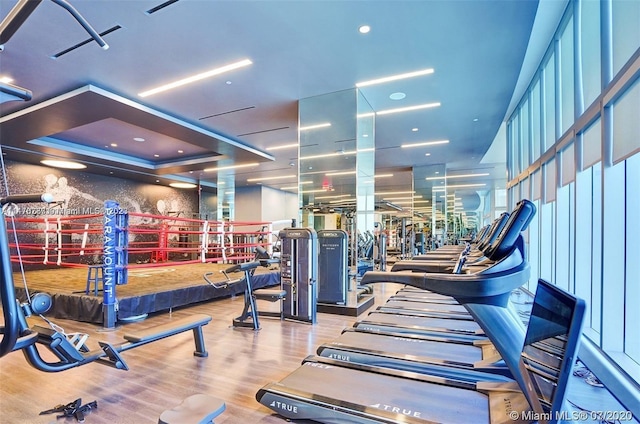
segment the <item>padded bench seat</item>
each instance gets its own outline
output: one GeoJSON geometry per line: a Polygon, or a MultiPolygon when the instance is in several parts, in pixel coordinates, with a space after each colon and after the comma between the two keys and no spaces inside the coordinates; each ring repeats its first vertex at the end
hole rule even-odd
{"type": "Polygon", "coordinates": [[[256,299],[269,301],[274,302],[285,298],[287,293],[285,290],[275,289],[260,289],[253,291],[253,294],[256,299]]]}

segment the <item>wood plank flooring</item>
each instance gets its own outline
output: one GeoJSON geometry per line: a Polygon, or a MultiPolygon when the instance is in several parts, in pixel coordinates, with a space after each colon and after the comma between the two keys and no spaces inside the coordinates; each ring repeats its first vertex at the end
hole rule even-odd
{"type": "MultiPolygon", "coordinates": [[[[154,315],[141,322],[126,324],[108,332],[96,325],[58,319],[54,321],[68,332],[83,332],[90,335],[88,343],[91,349],[97,348],[97,341],[122,342],[122,334],[141,328],[146,328],[194,313],[203,313],[213,316],[213,321],[203,328],[209,358],[198,358],[193,356],[194,345],[191,331],[124,352],[122,356],[129,366],[128,372],[95,363],[58,373],[44,373],[31,367],[20,352],[14,352],[0,359],[0,424],[76,423],[74,418],[56,420],[55,415],[39,415],[40,411],[81,398],[84,403],[96,400],[99,408],[85,418],[87,424],[133,424],[156,423],[162,411],[179,404],[184,398],[196,393],[204,393],[224,399],[227,409],[215,423],[241,424],[254,423],[281,423],[285,421],[254,400],[257,390],[268,383],[280,380],[299,366],[303,358],[314,353],[318,345],[336,338],[344,327],[351,326],[356,318],[319,313],[317,326],[268,318],[261,318],[262,330],[255,332],[250,329],[233,329],[230,321],[242,311],[243,301],[240,296],[205,303],[167,313],[154,315]]],[[[381,304],[401,286],[393,284],[379,284],[375,286],[376,304],[381,304]]],[[[269,310],[274,304],[259,302],[259,310],[269,310]]],[[[42,324],[40,318],[34,318],[29,324],[42,324]]]]}

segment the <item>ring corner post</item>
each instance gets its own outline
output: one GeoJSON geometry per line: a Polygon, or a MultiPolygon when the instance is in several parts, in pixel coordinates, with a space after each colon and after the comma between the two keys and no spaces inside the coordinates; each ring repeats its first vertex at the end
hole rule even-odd
{"type": "Polygon", "coordinates": [[[103,229],[104,233],[103,256],[103,328],[115,328],[116,319],[116,297],[115,293],[117,265],[117,211],[119,207],[118,203],[112,200],[107,200],[104,204],[104,216],[103,229]]]}

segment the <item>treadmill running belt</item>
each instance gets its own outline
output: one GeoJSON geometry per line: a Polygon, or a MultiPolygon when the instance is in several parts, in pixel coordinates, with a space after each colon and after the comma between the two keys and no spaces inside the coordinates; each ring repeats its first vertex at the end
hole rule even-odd
{"type": "MultiPolygon", "coordinates": [[[[409,359],[428,358],[432,361],[437,361],[444,364],[448,363],[455,364],[466,364],[470,367],[476,362],[482,360],[482,349],[476,346],[437,342],[433,341],[383,335],[352,332],[346,332],[333,342],[324,343],[324,348],[348,349],[352,346],[357,347],[364,351],[406,355],[409,359]]],[[[349,352],[343,355],[348,356],[349,352]]]]}
{"type": "Polygon", "coordinates": [[[448,332],[458,332],[462,334],[484,334],[477,322],[452,319],[438,318],[427,318],[418,316],[404,315],[395,315],[376,312],[372,312],[360,322],[364,324],[372,323],[389,324],[400,326],[410,327],[415,330],[417,326],[426,330],[448,332]]]}
{"type": "Polygon", "coordinates": [[[360,423],[379,422],[394,423],[403,422],[410,423],[443,422],[452,423],[489,422],[489,397],[477,391],[437,384],[372,373],[367,373],[343,367],[308,362],[278,383],[270,384],[259,391],[256,397],[264,405],[268,406],[279,414],[290,419],[311,419],[325,423],[360,423]],[[305,402],[298,402],[295,398],[306,398],[305,402]],[[313,395],[307,392],[312,387],[313,395]]]}

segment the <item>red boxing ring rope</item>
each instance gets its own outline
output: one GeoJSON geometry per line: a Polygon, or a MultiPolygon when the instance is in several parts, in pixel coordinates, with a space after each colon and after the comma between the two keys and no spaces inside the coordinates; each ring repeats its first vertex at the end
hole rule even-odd
{"type": "MultiPolygon", "coordinates": [[[[251,259],[256,245],[271,251],[275,242],[272,238],[272,223],[259,221],[244,222],[222,221],[213,221],[153,214],[129,213],[128,240],[126,247],[129,254],[128,268],[138,268],[183,265],[199,263],[229,263],[251,259]]],[[[86,267],[102,262],[103,240],[103,215],[88,215],[29,217],[14,217],[24,264],[33,266],[86,267]]],[[[15,252],[16,246],[12,243],[12,262],[19,261],[15,252]]]]}

